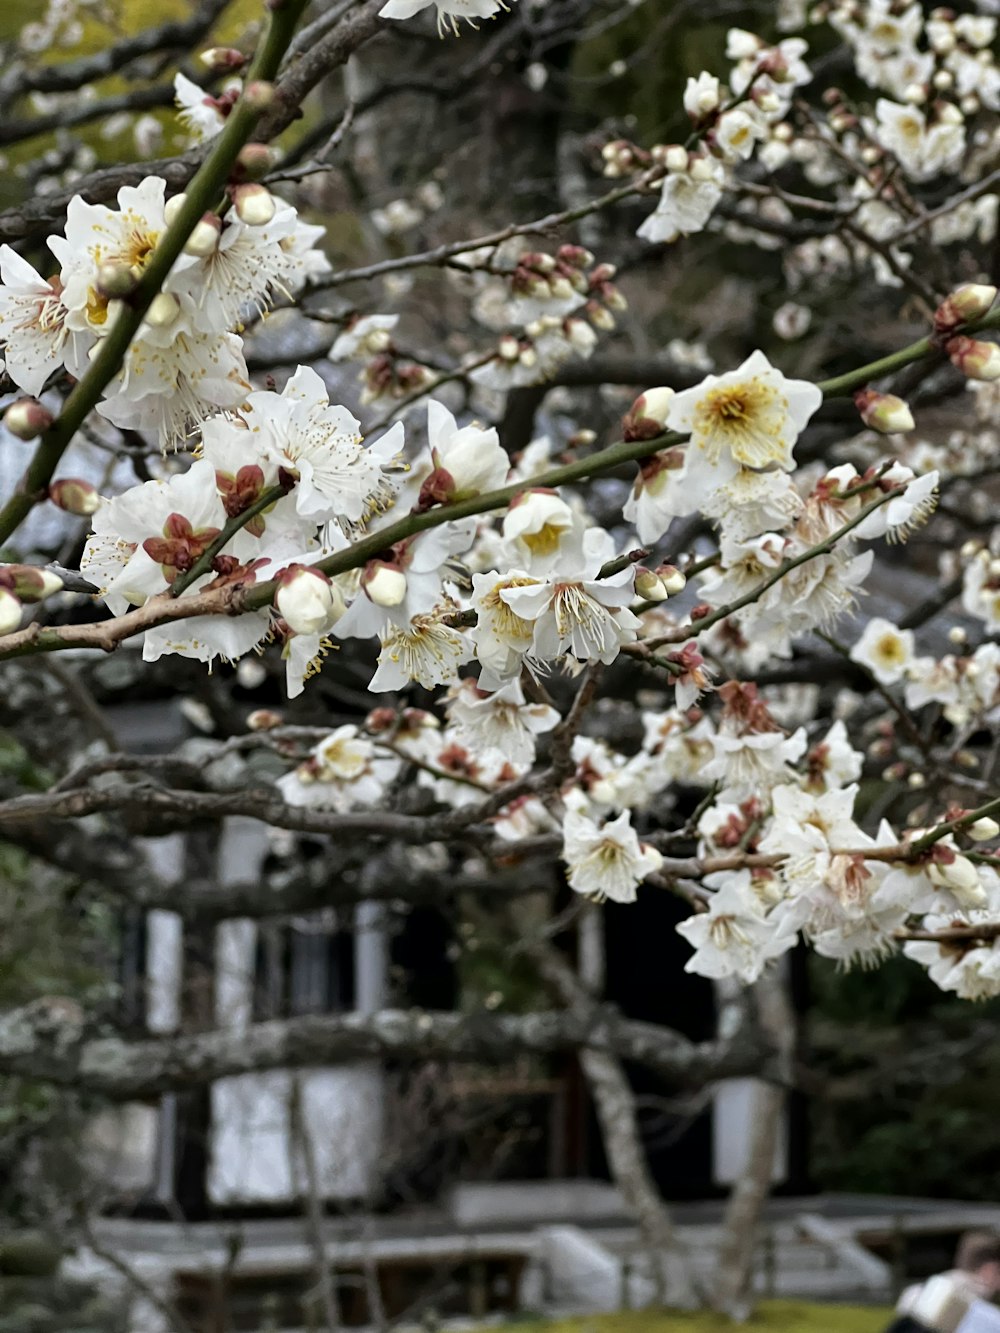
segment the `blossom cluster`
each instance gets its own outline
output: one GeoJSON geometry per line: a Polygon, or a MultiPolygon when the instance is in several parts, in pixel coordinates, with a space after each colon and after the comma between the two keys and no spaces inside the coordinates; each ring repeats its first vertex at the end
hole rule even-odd
{"type": "MultiPolygon", "coordinates": [[[[222,218],[209,213],[198,223],[149,308],[119,371],[107,388],[97,410],[115,426],[149,432],[167,448],[177,447],[195,425],[218,409],[236,408],[251,388],[239,329],[245,319],[267,308],[275,293],[295,293],[310,277],[328,269],[328,262],[315,245],[323,229],[303,222],[294,208],[277,200],[261,185],[238,185],[222,218]]],[[[26,393],[37,397],[57,374],[81,378],[119,317],[185,198],[181,194],[167,199],[164,179],[152,176],[118,191],[117,209],[75,198],[70,202],[64,234],[50,237],[47,243],[59,268],[46,278],[7,245],[0,247],[0,332],[8,376],[26,393]]]]}
{"type": "MultiPolygon", "coordinates": [[[[706,71],[688,80],[682,100],[691,131],[683,144],[605,143],[599,168],[629,196],[659,198],[637,233],[648,244],[671,244],[709,229],[784,250],[780,261],[793,292],[833,279],[860,259],[880,284],[914,286],[929,327],[923,351],[969,382],[977,422],[944,444],[923,438],[908,403],[849,375],[860,431],[826,462],[804,461],[803,439],[838,383],[788,376],[759,348],[729,370],[699,345],[675,344],[695,384],[647,388],[625,412],[618,441],[594,454],[595,430],[577,429],[558,458],[546,436],[513,457],[476,408],[552,376],[570,357],[587,358],[627,307],[616,268],[580,244],[530,245],[513,227],[499,244],[446,251],[490,345],[454,370],[405,350],[396,311],[340,310],[324,371],[300,365],[281,387],[250,376],[242,335],[276,301],[322,285],[330,265],[295,208],[236,171],[218,206],[195,223],[95,408],[110,425],[146,435],[163,450],[153,478],[106,498],[68,477],[45,490],[57,505],[93,520],[80,567],[113,617],[153,603],[142,656],[234,662],[278,645],[291,698],[353,639],[381,705],[323,737],[276,781],[285,803],[341,813],[409,801],[480,829],[469,857],[518,855],[528,841],[561,859],[572,892],[628,905],[642,892],[676,892],[692,910],[677,928],[692,948],[689,971],[751,983],[801,939],[836,961],[870,963],[901,945],[942,987],[971,998],[1000,993],[1000,825],[974,805],[923,793],[940,735],[960,768],[954,788],[989,794],[966,742],[1000,720],[1000,647],[957,626],[944,656],[905,623],[872,615],[841,644],[834,632],[856,609],[879,542],[900,543],[932,516],[942,483],[987,470],[996,441],[1000,348],[980,336],[997,292],[974,274],[945,300],[929,299],[911,270],[918,237],[940,245],[995,234],[998,196],[975,185],[1000,108],[994,21],[885,0],[846,0],[811,11],[846,43],[873,101],[831,90],[817,110],[799,99],[813,77],[801,35],[770,43],[740,28],[728,32],[725,79],[706,71]],[[754,678],[797,655],[809,638],[825,640],[853,684],[871,685],[876,711],[844,688],[833,719],[754,678]],[[619,744],[586,715],[587,692],[605,669],[626,662],[658,683],[619,744]],[[370,430],[326,383],[346,361],[360,364],[358,411],[379,403],[388,415],[370,430]],[[862,784],[873,776],[917,802],[901,820],[879,819],[862,784]],[[813,191],[822,234],[784,244],[801,197],[787,183],[813,191]],[[678,520],[702,519],[692,549],[666,560],[678,520]],[[938,204],[935,188],[943,176],[969,187],[954,208],[938,204]],[[565,715],[555,706],[570,682],[578,700],[565,715]],[[600,510],[581,483],[604,478],[600,510]],[[450,397],[450,381],[464,380],[468,398],[450,397]],[[413,686],[431,695],[408,707],[413,686]]],[[[119,191],[116,207],[72,199],[63,233],[47,240],[56,270],[44,278],[11,247],[0,247],[0,334],[8,377],[28,396],[5,414],[7,430],[30,441],[52,425],[60,392],[89,374],[186,202],[153,176],[119,191]]],[[[1000,549],[996,540],[969,540],[947,568],[968,619],[988,636],[1000,629],[1000,549]]],[[[198,142],[216,138],[245,88],[238,77],[209,93],[181,74],[174,84],[181,126],[198,142]]],[[[0,568],[0,635],[18,628],[23,604],[55,595],[60,577],[24,565],[0,568]]],[[[433,6],[441,33],[506,9],[500,0],[386,0],[381,16],[406,20],[433,6]]],[[[378,234],[397,240],[441,204],[436,182],[423,182],[420,209],[401,197],[371,215],[378,234]]],[[[773,328],[788,343],[804,332],[810,312],[796,300],[780,307],[773,328]]],[[[238,74],[244,57],[225,50],[207,53],[213,72],[238,74]]]]}

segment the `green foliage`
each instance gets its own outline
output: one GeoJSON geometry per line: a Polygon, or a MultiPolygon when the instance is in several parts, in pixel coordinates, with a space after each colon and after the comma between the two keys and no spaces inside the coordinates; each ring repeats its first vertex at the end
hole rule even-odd
{"type": "MultiPolygon", "coordinates": [[[[880,1333],[891,1313],[884,1309],[811,1304],[787,1301],[765,1301],[742,1327],[767,1330],[777,1333],[867,1333],[880,1333]]],[[[734,1324],[725,1317],[708,1313],[688,1314],[642,1311],[582,1317],[517,1325],[519,1330],[528,1330],[532,1333],[710,1333],[733,1328],[734,1324]]]]}
{"type": "Polygon", "coordinates": [[[946,996],[929,981],[923,970],[898,957],[871,971],[840,971],[828,960],[813,956],[810,961],[811,1003],[808,1024],[811,1047],[810,1063],[842,1086],[856,1084],[854,1096],[811,1100],[811,1168],[816,1184],[825,1189],[992,1200],[1000,1189],[1000,1124],[994,1111],[1000,1094],[1000,1058],[991,1039],[1000,1010],[998,1000],[976,1005],[946,996]]]}

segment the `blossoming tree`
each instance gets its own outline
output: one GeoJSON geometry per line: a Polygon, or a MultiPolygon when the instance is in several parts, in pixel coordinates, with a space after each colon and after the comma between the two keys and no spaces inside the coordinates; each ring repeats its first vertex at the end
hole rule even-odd
{"type": "MultiPolygon", "coordinates": [[[[778,5],[763,36],[733,27],[712,70],[691,70],[679,105],[661,108],[670,141],[632,141],[592,103],[580,170],[558,211],[516,219],[515,191],[493,229],[455,236],[446,203],[456,175],[434,174],[370,212],[368,263],[332,262],[315,191],[379,130],[379,59],[459,61],[511,50],[534,94],[551,78],[545,51],[592,21],[625,24],[634,5],[485,0],[369,0],[306,17],[304,0],[272,0],[227,47],[213,46],[170,87],[189,146],[172,158],[57,171],[43,192],[0,215],[0,318],[9,456],[23,449],[23,474],[0,505],[0,659],[7,673],[62,659],[86,710],[92,654],[133,651],[166,683],[186,658],[243,685],[281,673],[285,703],[243,710],[191,757],[147,762],[78,727],[47,790],[8,793],[0,823],[15,841],[39,821],[155,819],[161,829],[238,813],[329,841],[331,859],[397,845],[418,870],[433,849],[437,900],[461,915],[463,896],[502,880],[511,946],[533,960],[557,1007],[546,1014],[484,1014],[471,1031],[453,1014],[376,1013],[367,1024],[329,1023],[321,1046],[290,1022],[278,1044],[251,1029],[234,1045],[90,1038],[84,1017],[38,1005],[0,1019],[0,1069],[125,1098],[240,1070],[374,1052],[467,1059],[580,1048],[619,1181],[656,1245],[667,1226],[643,1172],[621,1059],[642,1060],[677,1082],[765,1072],[772,1094],[789,1076],[784,1024],[752,1018],[705,1049],[599,1010],[600,972],[574,971],[548,939],[566,920],[519,930],[517,892],[569,885],[579,931],[653,893],[679,896],[690,971],[718,980],[721,997],[770,984],[797,944],[866,967],[901,949],[942,988],[970,999],[1000,994],[1000,885],[994,739],[1000,683],[1000,561],[982,505],[995,470],[1000,87],[995,18],[890,0],[778,5]],[[780,293],[766,339],[730,338],[736,356],[678,340],[647,376],[628,311],[642,265],[709,264],[722,241],[749,267],[765,256],[780,293]],[[924,556],[925,590],[892,618],[863,611],[907,537],[924,556]],[[86,523],[55,560],[31,527],[52,507],[86,523]],[[832,299],[841,315],[802,357],[813,302],[832,299]],[[563,397],[540,434],[512,408],[540,405],[553,385],[563,397]],[[890,332],[875,355],[859,353],[869,311],[878,307],[890,332]],[[86,444],[115,461],[102,485],[79,474],[86,444]],[[267,338],[275,324],[306,352],[292,366],[267,338]],[[276,766],[231,772],[216,761],[260,752],[276,766]],[[453,325],[438,345],[426,332],[435,303],[453,325]],[[948,432],[928,426],[942,403],[961,404],[948,432]],[[573,395],[586,385],[612,387],[602,400],[573,395]],[[439,237],[425,249],[411,240],[421,225],[439,237]],[[613,385],[633,386],[616,413],[613,385]]],[[[9,97],[54,96],[40,116],[100,118],[77,94],[104,65],[37,62],[67,20],[51,6],[4,77],[9,97]]],[[[296,908],[354,900],[355,886],[312,881],[296,908]]],[[[140,145],[165,130],[126,95],[121,105],[140,145]]],[[[176,39],[152,32],[122,40],[119,63],[176,39]]],[[[264,884],[231,914],[289,910],[264,884]]],[[[220,5],[206,6],[181,40],[205,46],[220,5]]],[[[407,899],[397,879],[367,894],[407,899]]]]}

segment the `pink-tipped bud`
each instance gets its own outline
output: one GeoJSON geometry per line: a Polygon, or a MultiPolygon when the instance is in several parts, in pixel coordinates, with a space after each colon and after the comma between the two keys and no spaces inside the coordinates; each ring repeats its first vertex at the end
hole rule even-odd
{"type": "Polygon", "coordinates": [[[265,225],[273,219],[276,209],[274,198],[262,184],[248,183],[234,187],[232,191],[233,205],[239,219],[249,226],[265,225]]]}
{"type": "Polygon", "coordinates": [[[969,379],[983,381],[992,381],[1000,378],[1000,345],[964,336],[957,336],[947,342],[945,348],[950,360],[969,379]]]}
{"type": "Polygon", "coordinates": [[[857,391],[854,397],[855,404],[865,425],[879,433],[892,434],[912,431],[916,426],[909,407],[904,400],[892,394],[883,394],[870,389],[857,391]]]}
{"type": "Polygon", "coordinates": [[[248,57],[234,48],[228,47],[214,47],[200,53],[199,58],[200,62],[213,72],[226,72],[240,69],[247,63],[248,57]]]}
{"type": "Polygon", "coordinates": [[[985,284],[966,284],[953,291],[941,304],[935,313],[934,320],[935,329],[940,333],[947,333],[964,324],[978,320],[987,314],[996,299],[997,287],[985,284]]]}
{"type": "Polygon", "coordinates": [[[573,244],[563,244],[557,251],[557,260],[578,269],[589,268],[594,264],[595,260],[593,253],[584,247],[573,244]]]}
{"type": "Polygon", "coordinates": [[[368,563],[362,576],[362,587],[372,602],[385,608],[393,608],[402,604],[407,594],[407,583],[405,575],[399,568],[379,561],[368,563]]]}
{"type": "Polygon", "coordinates": [[[242,100],[253,109],[259,111],[265,111],[271,108],[276,100],[276,91],[273,83],[263,80],[255,80],[248,83],[243,90],[242,100]]]}
{"type": "Polygon", "coordinates": [[[323,633],[344,613],[346,606],[341,592],[320,569],[293,563],[276,576],[279,586],[274,599],[274,604],[279,614],[294,633],[307,635],[323,633]]]}
{"type": "Polygon", "coordinates": [[[20,601],[10,592],[5,589],[0,588],[0,635],[6,635],[18,629],[21,623],[22,609],[20,601]]]}
{"type": "Polygon", "coordinates": [[[218,248],[221,232],[221,221],[215,213],[207,213],[195,225],[183,248],[185,253],[198,257],[208,257],[214,254],[218,248]]]}
{"type": "Polygon", "coordinates": [[[51,502],[64,511],[82,517],[87,517],[96,512],[101,502],[100,494],[95,487],[85,480],[77,479],[60,479],[50,485],[47,495],[51,502]]]}
{"type": "Polygon", "coordinates": [[[12,564],[0,566],[0,587],[12,593],[22,602],[39,602],[64,588],[63,580],[50,570],[33,566],[12,564]]]}
{"type": "Polygon", "coordinates": [[[667,590],[668,595],[673,596],[684,590],[687,581],[683,573],[671,564],[663,564],[658,566],[655,572],[667,590]]]}
{"type": "Polygon", "coordinates": [[[256,709],[247,717],[246,724],[250,731],[262,731],[271,730],[283,724],[284,719],[282,713],[269,709],[256,709]]]}
{"type": "Polygon", "coordinates": [[[584,308],[588,319],[594,327],[602,331],[610,331],[616,328],[616,321],[611,310],[595,301],[589,301],[584,308]]]}
{"type": "Polygon", "coordinates": [[[236,164],[238,171],[238,178],[250,181],[258,180],[265,175],[272,169],[275,159],[273,150],[265,144],[251,142],[244,145],[240,150],[236,159],[236,164]]]}
{"type": "Polygon", "coordinates": [[[670,594],[664,582],[656,572],[644,567],[639,567],[636,571],[635,582],[634,586],[636,595],[648,601],[659,602],[666,600],[670,594]]]}
{"type": "Polygon", "coordinates": [[[3,417],[4,425],[10,433],[22,440],[29,441],[36,438],[51,426],[54,420],[54,414],[34,398],[24,398],[16,401],[7,409],[3,417]]]}
{"type": "Polygon", "coordinates": [[[664,433],[666,422],[674,392],[671,388],[662,386],[645,391],[637,398],[623,420],[623,439],[630,442],[655,438],[664,433]]]}
{"type": "Polygon", "coordinates": [[[99,294],[110,300],[125,300],[136,290],[140,276],[125,264],[108,262],[99,266],[96,277],[96,286],[99,294]]]}

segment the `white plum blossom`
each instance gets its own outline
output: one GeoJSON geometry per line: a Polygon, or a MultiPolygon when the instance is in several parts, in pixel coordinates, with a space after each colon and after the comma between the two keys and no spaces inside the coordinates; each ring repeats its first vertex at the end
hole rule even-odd
{"type": "Polygon", "coordinates": [[[875,137],[882,146],[895,155],[907,176],[916,181],[926,181],[954,168],[961,156],[965,145],[964,125],[960,113],[930,123],[923,110],[910,104],[901,104],[881,97],[876,104],[875,137]]]}
{"type": "Polygon", "coordinates": [[[292,805],[344,812],[354,808],[376,806],[401,766],[398,757],[382,751],[352,723],[338,728],[316,745],[305,762],[279,779],[276,784],[285,801],[292,805]]]}
{"type": "Polygon", "coordinates": [[[609,663],[617,657],[623,643],[634,642],[641,622],[626,607],[633,597],[634,567],[629,566],[604,578],[599,577],[601,569],[614,554],[613,538],[601,529],[590,529],[584,537],[579,555],[554,571],[543,581],[533,586],[524,585],[500,589],[499,596],[520,619],[534,623],[531,655],[541,661],[550,661],[568,652],[579,661],[596,660],[609,663]]]}
{"type": "Polygon", "coordinates": [[[748,985],[759,979],[769,961],[789,951],[797,941],[796,929],[785,914],[778,912],[767,913],[753,885],[750,870],[709,877],[719,885],[709,899],[706,911],[692,915],[675,928],[696,950],[685,966],[686,971],[712,978],[736,977],[748,985]]]}
{"type": "Polygon", "coordinates": [[[475,28],[477,19],[492,18],[508,6],[500,0],[388,0],[379,11],[379,17],[401,20],[409,19],[430,6],[434,6],[437,12],[437,24],[440,35],[444,36],[449,29],[457,35],[459,31],[458,20],[463,19],[475,28]]]}
{"type": "MultiPolygon", "coordinates": [[[[174,78],[175,103],[178,109],[178,117],[188,130],[194,140],[201,141],[212,138],[220,132],[225,123],[224,109],[230,104],[207,93],[179,71],[174,78]]],[[[238,80],[234,85],[237,90],[240,86],[238,80]]]]}
{"type": "MultiPolygon", "coordinates": [[[[37,397],[49,377],[63,366],[66,355],[65,343],[78,337],[66,328],[67,310],[62,300],[61,285],[43,280],[29,263],[7,245],[2,245],[0,251],[0,340],[5,346],[6,372],[22,390],[37,397]]],[[[70,353],[70,359],[75,362],[79,359],[80,351],[70,353]]]]}
{"type": "Polygon", "coordinates": [[[901,630],[891,622],[876,616],[867,623],[861,636],[850,650],[850,658],[868,669],[881,685],[894,685],[905,676],[914,655],[914,636],[911,630],[901,630]]]}
{"type": "Polygon", "coordinates": [[[498,754],[516,764],[530,764],[535,755],[537,736],[551,730],[561,720],[557,709],[542,703],[527,704],[520,682],[516,680],[493,692],[482,690],[474,679],[467,678],[450,690],[447,707],[450,722],[456,734],[486,758],[498,754]]]}
{"type": "Polygon", "coordinates": [[[399,316],[374,314],[352,320],[334,342],[329,353],[330,360],[336,362],[358,357],[366,357],[385,351],[391,343],[391,334],[398,323],[399,316]]]}
{"type": "Polygon", "coordinates": [[[755,351],[738,369],[719,376],[710,375],[699,385],[674,395],[666,422],[670,429],[691,434],[686,449],[685,481],[700,494],[716,490],[735,476],[741,467],[759,469],[775,466],[789,472],[794,466],[792,451],[799,435],[823,400],[820,390],[810,382],[788,379],[769,363],[763,352],[755,351]]]}
{"type": "Polygon", "coordinates": [[[688,236],[703,231],[722,197],[725,172],[722,162],[706,157],[700,157],[693,160],[683,171],[669,172],[664,181],[656,210],[643,223],[636,233],[642,238],[653,243],[670,243],[682,236],[688,236]]]}
{"type": "Polygon", "coordinates": [[[433,501],[448,502],[473,496],[502,487],[509,469],[509,457],[500,444],[496,428],[485,429],[475,423],[459,428],[453,415],[444,405],[430,398],[427,405],[427,424],[432,471],[423,481],[421,497],[433,501]]]}
{"type": "Polygon", "coordinates": [[[369,685],[370,691],[377,692],[403,689],[413,682],[428,688],[449,683],[457,673],[457,668],[468,661],[471,655],[471,645],[465,636],[446,622],[454,609],[450,607],[441,607],[427,614],[414,616],[406,628],[391,624],[381,635],[381,648],[376,671],[369,685]]]}
{"type": "Polygon", "coordinates": [[[377,455],[363,446],[359,422],[342,406],[330,404],[327,388],[314,369],[300,366],[279,395],[267,390],[248,394],[243,415],[254,448],[266,462],[274,465],[296,479],[296,506],[300,516],[321,519],[331,515],[354,523],[363,517],[371,498],[377,494],[383,481],[383,468],[377,455]]]}
{"type": "Polygon", "coordinates": [[[630,812],[624,811],[615,818],[600,824],[577,809],[569,808],[563,822],[563,859],[566,863],[568,883],[574,891],[600,901],[606,899],[619,903],[630,903],[636,900],[638,885],[649,875],[656,872],[662,863],[662,855],[649,845],[641,843],[631,824],[630,812]]]}

